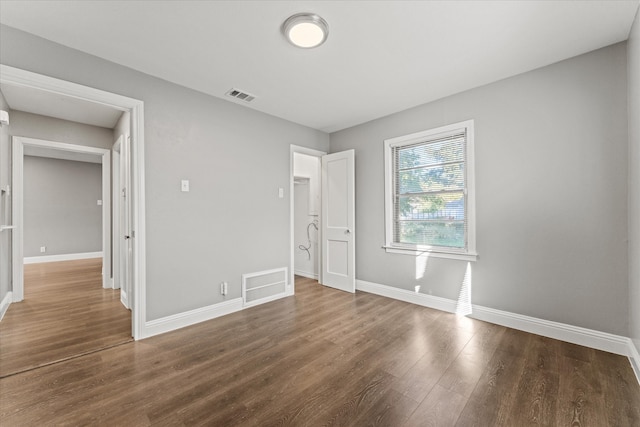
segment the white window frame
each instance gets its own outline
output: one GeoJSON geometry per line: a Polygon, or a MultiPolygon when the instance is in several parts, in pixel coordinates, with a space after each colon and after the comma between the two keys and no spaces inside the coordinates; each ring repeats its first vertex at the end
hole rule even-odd
{"type": "Polygon", "coordinates": [[[421,255],[426,254],[433,257],[454,259],[468,261],[476,261],[478,255],[476,251],[476,221],[475,198],[475,162],[474,139],[474,120],[469,120],[420,132],[388,139],[384,141],[385,181],[385,244],[384,249],[389,253],[395,253],[411,255],[421,255]],[[414,245],[394,242],[394,174],[393,149],[399,147],[433,139],[458,132],[462,129],[466,129],[465,187],[467,236],[466,234],[467,247],[462,250],[438,246],[414,245]]]}

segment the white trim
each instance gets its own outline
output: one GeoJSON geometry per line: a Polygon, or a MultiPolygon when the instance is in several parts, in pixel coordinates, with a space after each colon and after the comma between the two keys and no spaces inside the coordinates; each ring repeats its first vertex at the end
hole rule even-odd
{"type": "Polygon", "coordinates": [[[28,257],[24,257],[24,264],[30,264],[52,262],[63,261],[76,260],[98,258],[103,258],[103,252],[89,252],[85,253],[63,254],[56,255],[40,256],[28,257]]]}
{"type": "Polygon", "coordinates": [[[443,258],[467,261],[477,261],[478,255],[477,253],[464,253],[444,252],[440,252],[428,250],[421,250],[410,248],[404,248],[397,246],[392,247],[383,247],[387,253],[394,253],[406,255],[424,256],[436,258],[443,258]]]}
{"type": "Polygon", "coordinates": [[[120,152],[124,135],[120,135],[111,147],[112,171],[112,187],[111,191],[112,213],[111,239],[112,243],[112,272],[111,276],[112,282],[112,288],[117,289],[121,288],[120,266],[121,256],[121,246],[120,241],[121,231],[120,218],[121,214],[120,209],[121,201],[120,160],[120,152]]]}
{"type": "Polygon", "coordinates": [[[23,252],[23,235],[21,229],[23,204],[22,200],[23,184],[23,145],[13,140],[12,145],[12,220],[14,227],[11,239],[12,261],[12,285],[14,302],[18,302],[24,300],[23,281],[24,283],[23,252]]]}
{"type": "Polygon", "coordinates": [[[12,291],[8,291],[7,293],[0,303],[0,321],[2,320],[6,312],[13,301],[13,295],[12,291]]]}
{"type": "Polygon", "coordinates": [[[129,307],[133,309],[133,329],[132,334],[135,340],[143,338],[149,332],[145,332],[146,318],[146,237],[145,166],[144,121],[144,106],[142,101],[138,101],[130,110],[131,130],[130,148],[133,156],[131,163],[132,169],[132,207],[133,225],[132,229],[135,234],[133,238],[133,281],[128,298],[129,307]]]}
{"type": "Polygon", "coordinates": [[[532,317],[481,306],[472,305],[473,312],[469,317],[527,332],[563,341],[613,353],[628,356],[628,338],[621,336],[598,331],[562,323],[532,317]]]}
{"type": "MultiPolygon", "coordinates": [[[[476,305],[472,305],[473,312],[469,317],[531,333],[625,356],[629,356],[629,338],[621,336],[570,325],[522,315],[476,305]]],[[[455,313],[457,302],[454,300],[417,293],[380,284],[357,280],[356,285],[358,290],[440,310],[455,313]]]]}
{"type": "MultiPolygon", "coordinates": [[[[131,115],[131,135],[133,160],[132,164],[133,174],[133,228],[135,235],[133,242],[134,249],[132,294],[133,300],[132,331],[134,339],[141,339],[144,335],[146,312],[146,255],[145,190],[144,114],[144,103],[139,100],[39,74],[0,64],[0,83],[15,86],[22,86],[72,97],[109,106],[122,111],[129,111],[131,115]]],[[[17,250],[22,261],[22,245],[16,248],[15,239],[12,243],[14,258],[17,250]]],[[[14,269],[13,278],[15,283],[16,278],[23,281],[22,272],[14,269]]]]}
{"type": "Polygon", "coordinates": [[[475,196],[475,160],[474,137],[474,119],[464,121],[428,130],[391,138],[384,140],[384,198],[385,220],[385,244],[383,248],[388,253],[392,253],[408,255],[417,255],[426,253],[433,257],[454,259],[468,261],[476,261],[477,257],[476,246],[476,219],[475,196]],[[462,129],[466,129],[466,158],[464,163],[465,173],[465,188],[467,239],[467,249],[457,250],[453,248],[423,246],[417,245],[399,244],[394,242],[394,176],[393,151],[395,147],[409,145],[436,138],[458,133],[462,129]]]}
{"type": "MultiPolygon", "coordinates": [[[[292,144],[290,146],[290,174],[289,197],[289,222],[290,242],[289,246],[290,250],[289,270],[290,274],[287,290],[288,295],[293,295],[295,292],[295,282],[294,278],[295,262],[295,253],[294,228],[295,228],[294,213],[294,153],[303,154],[320,158],[328,153],[326,152],[292,144]]],[[[318,247],[319,269],[321,265],[322,241],[321,231],[322,225],[321,208],[318,206],[318,218],[319,222],[318,237],[318,247]]],[[[322,172],[320,170],[319,175],[319,188],[321,185],[321,176],[322,172]]],[[[322,284],[322,276],[318,275],[317,280],[322,284]]]]}
{"type": "Polygon", "coordinates": [[[146,338],[178,329],[199,323],[242,310],[243,306],[242,302],[242,298],[236,298],[224,302],[207,306],[146,322],[144,326],[144,335],[140,338],[146,338]]]}
{"type": "Polygon", "coordinates": [[[382,296],[402,301],[451,313],[455,313],[456,307],[456,302],[452,300],[425,294],[414,292],[407,290],[357,279],[356,282],[356,290],[371,293],[382,296]]]}
{"type": "Polygon", "coordinates": [[[307,272],[306,272],[299,270],[295,270],[294,272],[294,276],[296,275],[307,278],[317,280],[318,278],[318,274],[307,272]]]}
{"type": "Polygon", "coordinates": [[[121,287],[120,290],[120,299],[121,303],[125,308],[130,309],[128,296],[125,289],[121,287]]]}
{"type": "Polygon", "coordinates": [[[640,351],[635,345],[634,341],[630,337],[628,341],[628,345],[629,351],[628,356],[630,360],[631,366],[636,376],[638,382],[640,385],[640,351]]]}

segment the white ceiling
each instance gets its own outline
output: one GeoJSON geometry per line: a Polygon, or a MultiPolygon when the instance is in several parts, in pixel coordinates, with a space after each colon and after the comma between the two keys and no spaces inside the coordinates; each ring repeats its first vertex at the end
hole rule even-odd
{"type": "Polygon", "coordinates": [[[335,131],[546,65],[627,39],[638,5],[638,0],[617,1],[198,1],[14,1],[0,0],[0,22],[68,46],[226,100],[225,94],[232,86],[258,96],[248,107],[327,132],[335,131]],[[330,32],[327,42],[317,49],[305,50],[295,48],[284,40],[279,27],[288,16],[303,11],[316,12],[329,22],[330,32]]]}

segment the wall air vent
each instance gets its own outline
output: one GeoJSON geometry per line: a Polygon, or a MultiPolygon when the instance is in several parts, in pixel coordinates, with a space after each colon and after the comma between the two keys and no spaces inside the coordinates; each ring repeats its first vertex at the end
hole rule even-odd
{"type": "Polygon", "coordinates": [[[257,97],[244,91],[238,89],[232,88],[226,94],[226,95],[248,103],[252,101],[257,97]]]}

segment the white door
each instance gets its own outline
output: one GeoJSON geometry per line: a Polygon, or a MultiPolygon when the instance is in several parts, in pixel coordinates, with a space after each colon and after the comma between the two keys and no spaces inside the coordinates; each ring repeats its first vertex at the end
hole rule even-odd
{"type": "Polygon", "coordinates": [[[354,149],[322,156],[322,247],[323,253],[322,262],[323,284],[334,288],[353,293],[355,292],[355,180],[354,149]]]}
{"type": "Polygon", "coordinates": [[[133,305],[131,287],[132,279],[132,246],[130,189],[131,176],[130,171],[131,169],[130,140],[128,136],[122,139],[122,143],[120,155],[120,189],[119,200],[120,210],[119,214],[120,234],[119,240],[120,250],[120,265],[119,274],[121,286],[121,300],[124,306],[130,309],[133,305]]]}
{"type": "Polygon", "coordinates": [[[120,265],[121,255],[120,253],[121,249],[120,240],[122,233],[120,223],[120,205],[121,199],[120,195],[121,191],[120,176],[120,152],[122,148],[122,137],[121,135],[112,147],[112,243],[112,269],[113,289],[121,289],[120,265]]]}

